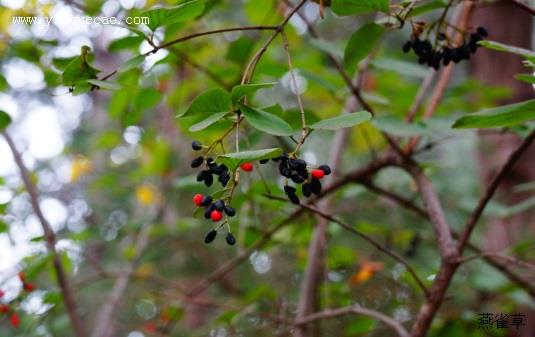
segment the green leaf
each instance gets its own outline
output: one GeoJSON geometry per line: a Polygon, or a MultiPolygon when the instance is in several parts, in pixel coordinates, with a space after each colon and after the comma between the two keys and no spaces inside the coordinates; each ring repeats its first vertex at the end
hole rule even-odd
{"type": "Polygon", "coordinates": [[[128,36],[112,41],[108,46],[108,51],[111,52],[117,52],[121,50],[130,48],[131,47],[135,47],[140,45],[140,43],[144,41],[144,37],[142,36],[137,35],[135,36],[128,36]]]}
{"type": "Polygon", "coordinates": [[[240,109],[246,120],[254,127],[259,130],[273,135],[282,136],[287,136],[292,135],[293,131],[290,125],[285,121],[279,117],[270,113],[260,110],[252,108],[243,104],[239,104],[240,109]]]}
{"type": "Polygon", "coordinates": [[[118,68],[118,72],[124,72],[136,67],[137,67],[142,64],[145,60],[145,55],[138,55],[128,60],[118,68]]]}
{"type": "Polygon", "coordinates": [[[231,153],[226,154],[218,156],[215,161],[220,164],[224,164],[231,170],[235,170],[241,163],[245,162],[249,162],[256,161],[264,159],[269,159],[280,156],[283,151],[279,148],[271,148],[269,149],[247,151],[231,153]]]}
{"type": "Polygon", "coordinates": [[[89,54],[89,47],[83,45],[81,55],[72,60],[66,67],[63,73],[62,77],[62,81],[63,85],[71,87],[76,85],[78,83],[90,79],[94,78],[101,71],[89,65],[87,58],[89,54]]]}
{"type": "Polygon", "coordinates": [[[535,84],[535,77],[534,75],[522,74],[517,74],[516,76],[515,74],[515,79],[532,84],[535,84]]]}
{"type": "Polygon", "coordinates": [[[320,39],[314,38],[309,41],[310,45],[325,53],[329,53],[339,58],[343,58],[344,54],[343,50],[335,43],[331,41],[322,40],[320,39]]]}
{"type": "Polygon", "coordinates": [[[385,58],[379,58],[371,61],[371,65],[376,68],[383,70],[389,71],[393,71],[399,74],[410,77],[418,77],[423,78],[427,75],[428,69],[424,67],[413,62],[400,61],[395,59],[385,58]]]}
{"type": "Polygon", "coordinates": [[[240,66],[246,62],[254,47],[254,40],[246,36],[242,36],[235,41],[230,44],[225,57],[228,60],[240,65],[240,66]]]}
{"type": "Polygon", "coordinates": [[[179,117],[183,117],[188,115],[199,114],[211,114],[215,113],[228,112],[232,110],[232,103],[230,94],[226,91],[219,88],[208,90],[202,93],[194,99],[187,111],[179,117]]]}
{"type": "Polygon", "coordinates": [[[347,114],[323,120],[308,126],[313,129],[332,130],[337,130],[343,128],[352,127],[356,125],[360,124],[371,119],[372,115],[367,111],[361,111],[353,113],[347,114]]]}
{"type": "Polygon", "coordinates": [[[0,131],[4,131],[11,122],[12,120],[10,116],[10,115],[5,112],[0,110],[0,131]]]}
{"type": "Polygon", "coordinates": [[[231,93],[232,102],[235,103],[237,102],[243,97],[264,88],[269,88],[276,84],[278,82],[269,82],[271,83],[266,83],[248,84],[238,85],[232,88],[231,93]]]}
{"type": "Polygon", "coordinates": [[[353,66],[363,59],[370,53],[385,31],[383,26],[373,23],[369,23],[362,26],[354,33],[353,33],[348,42],[344,52],[344,62],[346,67],[353,66]]]}
{"type": "Polygon", "coordinates": [[[444,0],[435,0],[428,3],[414,7],[408,16],[409,17],[415,17],[433,10],[441,8],[445,8],[447,6],[448,2],[444,0]]]}
{"type": "Polygon", "coordinates": [[[478,42],[478,44],[485,47],[486,48],[504,52],[507,52],[519,55],[529,59],[535,60],[535,52],[525,49],[513,46],[508,45],[493,41],[487,40],[483,40],[478,42]]]}
{"type": "Polygon", "coordinates": [[[152,9],[141,13],[140,17],[148,17],[149,22],[147,25],[152,31],[156,30],[158,27],[175,23],[189,20],[201,15],[204,10],[204,1],[200,0],[192,0],[173,7],[152,9]]]}
{"type": "Polygon", "coordinates": [[[505,127],[520,124],[535,119],[535,99],[509,105],[489,109],[476,113],[464,116],[457,120],[452,127],[455,128],[482,128],[505,127]]]}
{"type": "Polygon", "coordinates": [[[98,80],[94,79],[87,80],[87,82],[91,84],[99,87],[103,89],[113,90],[117,90],[121,89],[121,85],[120,84],[115,82],[98,80]]]}
{"type": "Polygon", "coordinates": [[[6,223],[0,220],[0,233],[4,233],[8,231],[9,227],[6,223]]]}
{"type": "Polygon", "coordinates": [[[343,15],[361,14],[379,11],[387,13],[389,12],[389,0],[332,0],[331,7],[335,14],[345,16],[343,15]]]}
{"type": "Polygon", "coordinates": [[[372,124],[379,129],[393,135],[400,136],[412,136],[433,135],[432,130],[430,130],[426,124],[422,122],[411,123],[407,123],[403,120],[397,117],[389,116],[375,118],[372,122],[372,124]]]}
{"type": "Polygon", "coordinates": [[[215,123],[224,117],[230,112],[227,111],[222,111],[224,112],[215,113],[211,115],[205,119],[193,125],[189,128],[189,131],[194,132],[202,130],[206,128],[215,123]]]}

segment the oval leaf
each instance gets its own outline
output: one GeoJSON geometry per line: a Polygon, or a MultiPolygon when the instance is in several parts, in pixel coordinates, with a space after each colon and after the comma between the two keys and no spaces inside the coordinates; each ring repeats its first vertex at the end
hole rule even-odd
{"type": "Polygon", "coordinates": [[[341,16],[347,15],[368,13],[378,11],[389,13],[389,0],[332,0],[331,6],[334,13],[341,16]]]}
{"type": "Polygon", "coordinates": [[[386,31],[383,26],[373,23],[369,23],[362,26],[354,33],[352,35],[349,40],[344,53],[344,62],[346,67],[355,65],[356,64],[367,56],[372,50],[382,35],[386,31]]]}
{"type": "Polygon", "coordinates": [[[189,115],[198,114],[211,114],[231,111],[232,105],[230,94],[226,91],[220,88],[216,88],[205,91],[195,98],[188,109],[181,117],[189,115]]]}
{"type": "Polygon", "coordinates": [[[232,88],[231,93],[232,100],[234,103],[238,102],[241,98],[247,95],[255,92],[261,89],[271,87],[276,84],[276,82],[273,82],[269,83],[247,84],[242,85],[238,85],[232,88]]]}
{"type": "Polygon", "coordinates": [[[98,80],[94,79],[87,80],[87,82],[91,84],[99,87],[103,89],[113,90],[117,90],[121,89],[121,85],[115,82],[98,80]]]}
{"type": "Polygon", "coordinates": [[[452,127],[455,128],[482,128],[505,127],[520,124],[535,119],[535,99],[527,101],[485,110],[480,112],[464,116],[457,120],[452,127]]]}
{"type": "Polygon", "coordinates": [[[362,123],[371,119],[372,115],[367,111],[360,111],[356,112],[323,120],[308,126],[313,129],[333,130],[337,130],[343,128],[351,127],[362,123]]]}
{"type": "Polygon", "coordinates": [[[279,148],[272,148],[268,149],[248,151],[230,153],[218,156],[215,161],[220,164],[224,164],[231,170],[235,170],[241,163],[246,162],[256,161],[264,159],[269,159],[280,156],[283,151],[279,148]]]}
{"type": "Polygon", "coordinates": [[[193,125],[189,128],[189,131],[194,132],[202,130],[206,128],[215,123],[227,115],[229,112],[225,111],[224,112],[216,113],[211,115],[207,118],[193,125]]]}
{"type": "Polygon", "coordinates": [[[11,122],[12,120],[10,116],[10,115],[5,112],[0,110],[0,131],[4,131],[11,122]]]}
{"type": "Polygon", "coordinates": [[[137,67],[142,64],[145,60],[145,55],[138,55],[128,60],[123,64],[119,67],[118,71],[121,72],[127,71],[136,67],[137,67]]]}
{"type": "Polygon", "coordinates": [[[259,130],[273,135],[282,136],[287,136],[292,135],[293,131],[290,125],[282,119],[277,116],[267,112],[261,110],[255,109],[245,105],[240,104],[240,109],[242,113],[245,117],[248,122],[254,127],[259,130]]]}
{"type": "Polygon", "coordinates": [[[204,0],[192,0],[173,7],[152,9],[141,13],[140,17],[148,17],[148,22],[147,26],[153,31],[157,29],[158,27],[192,19],[200,15],[204,10],[204,0]]]}

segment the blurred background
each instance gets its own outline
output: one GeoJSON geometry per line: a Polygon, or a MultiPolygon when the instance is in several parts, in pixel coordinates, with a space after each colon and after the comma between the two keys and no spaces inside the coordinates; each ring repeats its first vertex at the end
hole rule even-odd
{"type": "MultiPolygon", "coordinates": [[[[200,92],[217,87],[230,88],[239,83],[245,65],[270,34],[262,31],[232,32],[189,40],[149,56],[138,66],[110,77],[123,86],[117,90],[95,90],[77,95],[61,84],[61,72],[85,44],[93,50],[92,65],[108,75],[134,56],[152,49],[148,42],[127,29],[111,25],[73,24],[74,16],[129,17],[155,5],[175,5],[176,1],[132,0],[82,1],[0,0],[0,108],[14,120],[8,129],[38,190],[41,209],[57,236],[57,247],[69,277],[85,326],[91,329],[118,278],[128,279],[105,336],[290,336],[306,262],[308,244],[317,219],[310,214],[299,217],[277,232],[267,244],[256,250],[237,269],[217,281],[193,301],[184,298],[189,288],[248,247],[295,210],[292,205],[264,197],[266,185],[274,194],[283,196],[275,162],[257,168],[243,177],[232,203],[239,214],[229,222],[238,244],[229,247],[221,237],[208,246],[202,240],[213,224],[194,216],[193,194],[208,192],[188,165],[195,156],[189,144],[195,139],[208,144],[222,134],[225,125],[216,125],[196,134],[188,131],[191,121],[177,118],[200,92]],[[58,17],[57,23],[13,24],[13,16],[58,17]],[[138,240],[146,232],[146,243],[138,240]]],[[[471,61],[457,65],[442,102],[431,120],[411,126],[403,123],[423,80],[433,71],[417,64],[415,57],[400,50],[411,33],[409,25],[386,35],[367,61],[360,80],[365,99],[375,108],[377,119],[352,129],[336,174],[340,176],[366,163],[387,147],[379,131],[384,129],[399,137],[422,135],[427,149],[418,155],[434,183],[452,226],[459,231],[490,179],[527,131],[523,128],[480,132],[453,130],[449,126],[462,114],[532,98],[534,87],[513,78],[526,70],[518,56],[480,49],[471,61]]],[[[22,320],[19,329],[11,326],[6,315],[0,315],[0,336],[72,336],[71,329],[39,222],[7,143],[0,138],[0,289],[5,292],[1,303],[11,303],[22,320]],[[25,292],[17,275],[21,270],[36,287],[33,292],[25,292]]],[[[403,265],[392,261],[363,241],[331,223],[316,308],[338,307],[356,303],[384,312],[409,327],[424,297],[403,265]]],[[[530,294],[483,261],[475,260],[460,268],[429,336],[535,336],[535,300],[530,294]],[[479,313],[525,313],[525,327],[489,330],[478,329],[479,313]]],[[[310,121],[338,115],[344,110],[349,94],[341,77],[325,55],[326,50],[340,58],[348,38],[362,24],[379,18],[370,15],[339,17],[327,9],[321,19],[318,3],[310,1],[291,19],[286,30],[298,85],[310,121]],[[322,38],[311,38],[306,24],[311,23],[322,38]]],[[[429,221],[356,183],[335,192],[330,212],[405,256],[428,286],[433,281],[440,261],[429,221]]],[[[471,241],[483,249],[510,253],[527,261],[535,259],[535,174],[533,149],[507,178],[485,213],[471,241]]],[[[279,24],[290,9],[284,0],[209,1],[202,15],[194,21],[175,23],[155,32],[157,42],[217,28],[279,24]]],[[[486,26],[492,40],[532,50],[533,17],[510,1],[479,2],[469,27],[486,26]]],[[[253,83],[278,82],[274,87],[260,91],[254,98],[256,106],[281,105],[280,116],[298,128],[299,116],[281,41],[278,37],[258,64],[253,83]]],[[[365,316],[347,316],[316,324],[310,336],[394,336],[390,329],[365,316]]],[[[373,180],[375,184],[422,205],[411,177],[397,168],[383,169],[373,180]]],[[[329,160],[331,131],[313,133],[300,153],[310,163],[323,164],[329,160]]],[[[268,136],[246,126],[241,131],[243,149],[293,146],[286,138],[268,136]]],[[[535,272],[510,266],[535,285],[535,272]]],[[[439,17],[442,10],[433,10],[418,18],[425,21],[439,17]]]]}

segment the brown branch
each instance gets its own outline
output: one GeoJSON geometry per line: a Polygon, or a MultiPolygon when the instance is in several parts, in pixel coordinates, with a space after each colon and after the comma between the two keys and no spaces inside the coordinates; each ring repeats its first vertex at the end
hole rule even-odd
{"type": "Polygon", "coordinates": [[[82,322],[77,312],[77,307],[75,298],[65,270],[61,261],[61,258],[56,249],[56,237],[54,232],[49,223],[44,216],[38,201],[39,198],[37,189],[31,179],[30,174],[23,161],[21,155],[17,149],[15,143],[6,131],[2,131],[2,135],[5,139],[11,151],[19,171],[25,187],[29,195],[32,208],[42,227],[48,251],[52,256],[54,269],[59,287],[60,287],[65,307],[76,337],[85,337],[85,332],[82,322]]]}
{"type": "Polygon", "coordinates": [[[199,37],[203,36],[235,31],[260,30],[276,30],[279,28],[276,26],[245,26],[241,27],[234,27],[218,29],[209,31],[201,32],[196,33],[175,39],[169,41],[162,44],[158,46],[154,46],[154,48],[148,52],[143,55],[149,55],[157,52],[158,50],[163,49],[178,43],[182,42],[199,37]]]}
{"type": "Polygon", "coordinates": [[[535,16],[535,9],[531,8],[531,7],[520,0],[511,0],[515,5],[521,8],[530,14],[530,15],[535,16]]]}
{"type": "Polygon", "coordinates": [[[301,0],[298,5],[294,7],[281,23],[275,27],[275,31],[261,47],[250,60],[245,68],[240,84],[244,84],[251,80],[253,74],[258,63],[262,56],[267,50],[269,46],[273,41],[282,31],[293,15],[305,4],[307,0],[301,0]]]}
{"type": "Polygon", "coordinates": [[[457,255],[453,241],[451,229],[445,217],[444,212],[432,183],[417,164],[413,163],[409,163],[406,168],[413,177],[420,193],[424,201],[425,206],[437,238],[440,254],[443,260],[452,262],[456,259],[457,255]]]}
{"type": "Polygon", "coordinates": [[[459,263],[465,263],[471,261],[475,259],[486,257],[490,257],[505,261],[510,263],[515,264],[523,268],[529,269],[535,272],[535,264],[525,261],[523,261],[515,257],[494,252],[482,252],[477,254],[469,256],[464,257],[459,260],[459,263]]]}
{"type": "Polygon", "coordinates": [[[488,203],[496,191],[501,182],[510,171],[517,163],[523,154],[531,145],[535,139],[535,131],[532,131],[523,141],[519,147],[511,153],[509,157],[498,173],[494,178],[479,201],[477,206],[467,221],[464,232],[462,234],[458,244],[458,252],[462,253],[465,246],[469,240],[470,236],[488,203]]]}
{"type": "MultiPolygon", "coordinates": [[[[482,255],[484,261],[502,273],[512,282],[523,288],[526,291],[535,299],[535,285],[529,280],[520,275],[518,275],[516,271],[510,269],[508,265],[502,261],[495,259],[490,256],[482,255]]],[[[406,209],[429,221],[429,217],[426,211],[415,204],[415,203],[408,199],[395,193],[388,191],[367,181],[364,181],[360,183],[368,189],[373,192],[383,196],[395,202],[406,209]]],[[[478,254],[478,256],[482,254],[482,250],[474,244],[468,242],[466,247],[478,254]]],[[[452,235],[456,240],[461,236],[456,231],[452,231],[452,235]]]]}
{"type": "MultiPolygon", "coordinates": [[[[357,235],[369,243],[377,249],[390,257],[394,260],[405,266],[427,298],[428,294],[428,290],[425,285],[416,272],[404,258],[396,252],[381,244],[372,237],[367,235],[356,229],[347,223],[334,217],[315,207],[306,204],[302,204],[299,206],[325,219],[335,223],[344,229],[352,233],[357,235]]],[[[271,195],[264,195],[267,197],[274,200],[287,201],[287,199],[271,195]]]]}
{"type": "MultiPolygon", "coordinates": [[[[333,53],[327,52],[325,53],[329,60],[337,70],[339,74],[340,74],[346,85],[361,106],[366,110],[373,114],[374,110],[366,101],[362,96],[360,88],[354,84],[350,76],[346,71],[342,64],[333,53]]],[[[304,14],[298,13],[302,21],[306,24],[308,31],[313,38],[320,39],[319,34],[312,24],[308,20],[304,14]]],[[[290,0],[283,0],[287,6],[291,6],[290,0]]]]}
{"type": "Polygon", "coordinates": [[[136,239],[135,248],[136,255],[120,274],[116,280],[112,288],[98,314],[95,320],[94,327],[91,337],[104,337],[110,335],[110,329],[112,326],[112,322],[114,319],[114,314],[128,286],[131,277],[135,269],[136,264],[148,244],[149,234],[151,227],[151,223],[145,223],[142,227],[136,239]]]}
{"type": "Polygon", "coordinates": [[[294,324],[298,325],[302,325],[318,320],[332,318],[345,315],[351,314],[355,314],[362,315],[374,318],[382,322],[390,327],[395,330],[398,336],[403,337],[409,337],[409,334],[402,325],[394,319],[380,312],[370,309],[362,307],[358,305],[353,305],[348,307],[333,309],[329,309],[319,312],[308,315],[299,320],[294,324]]]}

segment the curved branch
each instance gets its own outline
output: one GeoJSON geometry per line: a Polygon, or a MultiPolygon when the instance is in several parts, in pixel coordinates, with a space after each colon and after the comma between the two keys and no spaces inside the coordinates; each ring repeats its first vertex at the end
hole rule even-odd
{"type": "Polygon", "coordinates": [[[52,255],[54,269],[61,292],[63,296],[63,301],[76,337],[84,337],[85,333],[82,322],[77,312],[77,307],[74,295],[72,292],[71,286],[59,255],[56,249],[56,237],[54,232],[49,223],[44,216],[38,201],[38,191],[31,179],[29,172],[24,163],[21,155],[17,149],[13,140],[5,130],[1,134],[5,139],[12,153],[15,162],[18,168],[25,187],[30,197],[31,206],[41,225],[46,243],[48,252],[52,255]]]}
{"type": "Polygon", "coordinates": [[[357,314],[366,316],[374,318],[382,322],[396,331],[397,335],[401,337],[409,337],[409,334],[403,326],[399,322],[392,318],[380,312],[370,309],[362,307],[358,305],[351,306],[335,309],[329,309],[319,312],[311,314],[295,322],[296,325],[302,325],[318,320],[337,317],[339,316],[351,314],[357,314]]]}

